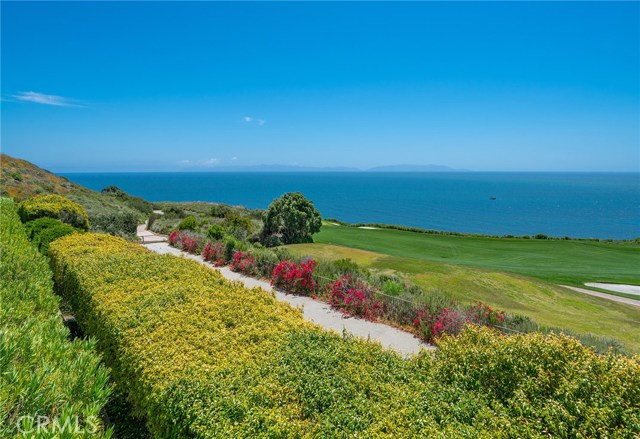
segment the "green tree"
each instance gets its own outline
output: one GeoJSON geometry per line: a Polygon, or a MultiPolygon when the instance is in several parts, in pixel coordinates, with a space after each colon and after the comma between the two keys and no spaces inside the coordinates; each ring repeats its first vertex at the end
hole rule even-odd
{"type": "Polygon", "coordinates": [[[277,245],[279,242],[285,244],[312,242],[312,235],[320,230],[321,224],[321,218],[320,214],[311,201],[307,200],[300,192],[290,192],[283,195],[272,202],[264,216],[264,228],[262,234],[263,243],[268,246],[277,245]]]}
{"type": "Polygon", "coordinates": [[[254,226],[253,223],[249,217],[239,215],[238,213],[230,211],[225,216],[224,224],[228,233],[234,236],[241,241],[246,240],[248,236],[252,234],[254,230],[254,226]]]}

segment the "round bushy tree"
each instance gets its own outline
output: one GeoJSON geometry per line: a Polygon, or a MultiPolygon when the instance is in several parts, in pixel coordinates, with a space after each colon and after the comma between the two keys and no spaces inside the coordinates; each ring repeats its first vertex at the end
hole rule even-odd
{"type": "Polygon", "coordinates": [[[312,242],[312,235],[320,230],[321,224],[321,218],[320,214],[311,201],[307,200],[300,192],[290,192],[283,195],[272,202],[264,216],[264,228],[262,233],[263,243],[266,245],[272,245],[276,242],[287,244],[312,242]]]}

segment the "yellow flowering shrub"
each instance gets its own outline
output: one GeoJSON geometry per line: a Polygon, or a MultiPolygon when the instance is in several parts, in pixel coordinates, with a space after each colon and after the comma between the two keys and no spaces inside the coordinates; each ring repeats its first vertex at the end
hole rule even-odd
{"type": "Polygon", "coordinates": [[[143,247],[105,234],[68,235],[52,243],[49,250],[57,288],[69,299],[85,332],[95,336],[119,388],[127,388],[133,407],[155,437],[182,438],[214,438],[365,437],[369,438],[458,437],[512,437],[585,436],[598,426],[598,435],[629,438],[639,431],[637,392],[626,387],[634,386],[638,360],[598,355],[565,337],[547,336],[504,337],[493,330],[469,327],[457,338],[443,337],[441,350],[434,356],[425,352],[407,360],[377,344],[324,331],[304,321],[300,312],[276,300],[271,294],[223,279],[218,272],[188,259],[152,253],[143,247]],[[549,391],[551,383],[562,383],[565,394],[549,391]],[[572,404],[579,404],[580,413],[590,413],[590,424],[575,411],[572,404]],[[588,378],[593,386],[582,385],[578,380],[588,378]],[[577,360],[580,373],[570,374],[577,360]],[[613,376],[608,385],[599,384],[613,376]],[[509,359],[509,351],[519,358],[509,359]],[[533,372],[544,370],[548,375],[533,372]]]}
{"type": "Polygon", "coordinates": [[[85,208],[63,196],[54,194],[47,195],[38,195],[27,199],[18,205],[18,213],[22,221],[26,222],[40,218],[47,217],[57,219],[72,226],[87,231],[89,228],[89,222],[88,215],[85,208]]]}

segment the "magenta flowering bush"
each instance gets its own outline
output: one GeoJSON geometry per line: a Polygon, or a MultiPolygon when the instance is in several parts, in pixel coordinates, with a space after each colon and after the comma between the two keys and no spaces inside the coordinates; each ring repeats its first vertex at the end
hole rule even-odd
{"type": "Polygon", "coordinates": [[[170,234],[169,239],[170,245],[192,254],[200,254],[203,248],[203,238],[200,236],[186,230],[176,230],[170,234]]]}
{"type": "Polygon", "coordinates": [[[214,266],[218,267],[226,265],[225,254],[225,248],[224,243],[217,241],[215,242],[208,242],[203,251],[203,258],[205,261],[212,262],[214,266]]]}
{"type": "Polygon", "coordinates": [[[329,287],[329,302],[331,306],[351,315],[362,317],[372,321],[383,315],[384,309],[383,305],[380,301],[376,300],[373,288],[365,282],[355,279],[350,275],[345,275],[337,279],[331,284],[326,285],[329,287]]]}
{"type": "Polygon", "coordinates": [[[313,278],[313,271],[317,264],[316,261],[310,259],[305,262],[299,264],[289,260],[282,261],[272,270],[272,285],[282,289],[288,293],[304,295],[309,296],[314,294],[318,285],[313,278]]]}
{"type": "Polygon", "coordinates": [[[257,274],[257,268],[255,259],[252,255],[247,252],[237,251],[234,256],[233,260],[231,263],[231,269],[236,272],[240,272],[249,275],[253,275],[257,274]]]}
{"type": "Polygon", "coordinates": [[[412,323],[418,334],[425,341],[432,342],[442,334],[455,335],[459,334],[463,329],[466,323],[471,323],[481,325],[494,325],[504,322],[504,311],[497,311],[484,304],[478,302],[467,312],[452,308],[446,308],[431,311],[426,305],[416,311],[414,318],[412,323]]]}

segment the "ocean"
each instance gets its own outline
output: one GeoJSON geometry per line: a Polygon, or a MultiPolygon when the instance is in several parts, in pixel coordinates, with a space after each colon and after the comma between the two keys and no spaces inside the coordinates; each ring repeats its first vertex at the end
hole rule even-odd
{"type": "Polygon", "coordinates": [[[526,235],[545,234],[550,236],[613,239],[630,239],[640,237],[640,173],[399,173],[347,172],[326,173],[219,173],[192,172],[188,173],[73,173],[63,174],[70,180],[98,191],[109,185],[115,185],[129,193],[153,201],[200,201],[217,202],[254,208],[266,208],[272,200],[289,191],[299,191],[312,200],[324,218],[337,218],[346,222],[384,223],[447,231],[499,235],[526,235]]]}

